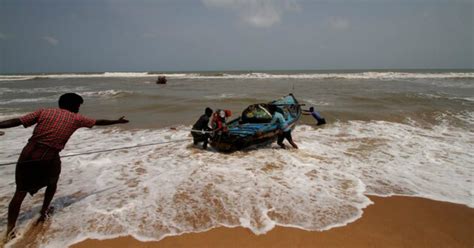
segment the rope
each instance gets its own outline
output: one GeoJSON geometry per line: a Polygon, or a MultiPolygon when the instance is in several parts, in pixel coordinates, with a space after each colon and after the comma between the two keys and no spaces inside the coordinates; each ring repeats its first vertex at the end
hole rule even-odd
{"type": "MultiPolygon", "coordinates": [[[[119,150],[131,149],[134,148],[150,146],[157,145],[172,143],[181,142],[190,140],[190,138],[185,138],[187,139],[181,139],[168,141],[143,144],[132,146],[123,147],[108,149],[96,151],[83,152],[83,153],[68,154],[60,157],[64,158],[77,156],[93,154],[107,152],[119,150]]],[[[16,162],[9,162],[5,163],[1,163],[0,166],[13,165],[18,163],[16,162]]],[[[42,160],[31,160],[29,161],[24,161],[20,163],[34,162],[42,160]]]]}
{"type": "Polygon", "coordinates": [[[202,130],[188,129],[182,129],[180,130],[187,131],[198,133],[213,133],[216,131],[206,131],[202,130]]]}

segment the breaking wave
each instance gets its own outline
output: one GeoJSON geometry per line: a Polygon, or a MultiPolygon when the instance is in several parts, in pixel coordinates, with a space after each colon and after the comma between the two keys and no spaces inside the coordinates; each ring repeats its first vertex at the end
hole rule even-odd
{"type": "Polygon", "coordinates": [[[48,97],[30,98],[15,99],[7,100],[0,100],[0,105],[4,105],[17,104],[26,103],[51,102],[57,101],[57,100],[59,96],[51,96],[53,97],[48,97]]]}
{"type": "Polygon", "coordinates": [[[223,93],[218,95],[212,95],[206,96],[203,98],[210,99],[228,99],[239,98],[243,98],[247,96],[248,95],[242,94],[237,94],[227,93],[223,93]]]}
{"type": "Polygon", "coordinates": [[[111,90],[106,90],[104,91],[94,91],[84,92],[80,92],[80,95],[87,97],[105,97],[112,98],[128,96],[134,93],[129,91],[111,90]]]}
{"type": "Polygon", "coordinates": [[[470,79],[474,78],[474,72],[372,72],[331,72],[330,73],[324,72],[292,73],[270,73],[264,72],[242,73],[162,73],[140,72],[111,72],[97,73],[75,74],[51,74],[29,75],[0,75],[0,81],[7,81],[28,80],[48,78],[145,78],[150,77],[155,78],[158,76],[165,76],[169,78],[184,79],[380,79],[384,80],[399,79],[470,79]]]}

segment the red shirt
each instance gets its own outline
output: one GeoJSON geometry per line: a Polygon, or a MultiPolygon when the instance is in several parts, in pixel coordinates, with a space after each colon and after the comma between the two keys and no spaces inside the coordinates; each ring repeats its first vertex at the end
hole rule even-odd
{"type": "Polygon", "coordinates": [[[90,128],[96,124],[96,120],[88,118],[77,113],[74,113],[64,109],[57,108],[55,109],[41,109],[20,118],[20,120],[25,128],[37,124],[29,141],[43,144],[58,150],[62,150],[70,137],[78,128],[85,127],[90,128]]]}

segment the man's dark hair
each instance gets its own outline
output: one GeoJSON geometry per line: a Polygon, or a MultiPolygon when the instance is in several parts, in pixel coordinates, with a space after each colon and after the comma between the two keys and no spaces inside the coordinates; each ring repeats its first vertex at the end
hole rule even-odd
{"type": "Polygon", "coordinates": [[[211,116],[213,112],[214,111],[210,108],[208,106],[205,110],[205,114],[208,116],[211,116]]]}
{"type": "Polygon", "coordinates": [[[79,111],[79,106],[84,102],[83,98],[79,95],[75,93],[68,93],[61,95],[58,102],[59,106],[61,109],[65,109],[70,111],[76,113],[79,111]]]}
{"type": "Polygon", "coordinates": [[[310,107],[309,110],[311,112],[315,111],[314,110],[314,107],[310,107]]]}

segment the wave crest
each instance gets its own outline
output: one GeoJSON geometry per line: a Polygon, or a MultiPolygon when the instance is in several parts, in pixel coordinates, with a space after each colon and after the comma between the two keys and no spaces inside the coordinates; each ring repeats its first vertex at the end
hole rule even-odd
{"type": "Polygon", "coordinates": [[[128,96],[134,93],[129,91],[124,91],[116,90],[110,89],[112,90],[96,91],[83,92],[79,93],[79,94],[86,97],[96,97],[115,98],[128,96]]]}
{"type": "Polygon", "coordinates": [[[386,80],[395,79],[474,79],[474,72],[378,72],[368,71],[366,72],[326,72],[290,73],[281,74],[277,73],[260,72],[244,73],[227,73],[223,72],[209,73],[164,73],[142,72],[111,72],[97,73],[75,74],[52,74],[30,75],[0,75],[0,81],[34,80],[48,78],[148,78],[155,78],[158,76],[165,76],[169,78],[184,79],[382,79],[386,80]]]}

